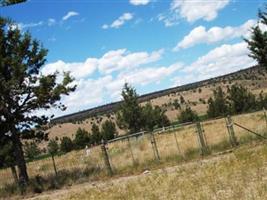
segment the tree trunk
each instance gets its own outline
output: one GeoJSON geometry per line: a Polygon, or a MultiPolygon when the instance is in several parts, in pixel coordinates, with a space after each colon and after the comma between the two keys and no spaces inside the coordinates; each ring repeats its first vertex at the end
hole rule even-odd
{"type": "Polygon", "coordinates": [[[26,185],[27,185],[28,181],[29,181],[29,177],[28,176],[26,163],[24,157],[22,146],[22,144],[19,137],[16,132],[13,131],[12,134],[12,138],[14,147],[14,151],[17,164],[18,170],[19,180],[19,184],[26,185]]]}
{"type": "Polygon", "coordinates": [[[14,179],[15,184],[19,183],[18,182],[18,178],[16,168],[13,164],[10,168],[14,179]]]}

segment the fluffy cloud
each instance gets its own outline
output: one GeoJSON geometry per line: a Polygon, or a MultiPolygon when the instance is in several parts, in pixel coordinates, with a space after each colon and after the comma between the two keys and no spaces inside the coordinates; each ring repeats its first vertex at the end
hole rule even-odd
{"type": "Polygon", "coordinates": [[[207,43],[208,44],[217,42],[229,39],[237,38],[242,36],[247,37],[249,33],[250,28],[256,24],[256,20],[248,20],[248,21],[241,25],[242,26],[234,27],[229,26],[225,27],[213,27],[207,30],[206,29],[205,27],[201,26],[199,26],[193,29],[189,34],[184,37],[182,41],[179,42],[173,50],[176,51],[180,49],[183,49],[191,47],[197,44],[203,43],[207,43]]]}
{"type": "Polygon", "coordinates": [[[149,0],[130,0],[130,4],[137,6],[140,5],[146,5],[151,1],[149,0]]]}
{"type": "Polygon", "coordinates": [[[50,74],[56,71],[57,71],[60,73],[64,72],[62,71],[69,72],[70,72],[72,76],[73,76],[77,79],[83,78],[88,76],[92,74],[96,69],[96,67],[97,59],[93,58],[88,58],[85,62],[81,62],[65,63],[65,62],[60,60],[56,62],[48,64],[42,69],[42,73],[45,74],[50,74]]]}
{"type": "Polygon", "coordinates": [[[101,73],[106,73],[106,74],[114,72],[119,70],[138,67],[138,66],[154,62],[160,59],[164,51],[163,49],[149,53],[147,52],[140,52],[130,53],[125,49],[120,49],[118,50],[110,51],[103,55],[98,61],[98,68],[101,73]]]}
{"type": "Polygon", "coordinates": [[[200,1],[182,0],[176,1],[178,0],[173,0],[172,4],[171,5],[171,11],[172,11],[188,21],[189,22],[193,22],[200,19],[204,19],[206,21],[210,21],[216,18],[218,14],[218,11],[224,8],[230,1],[231,0],[220,0],[206,1],[204,0],[200,1]]]}
{"type": "Polygon", "coordinates": [[[194,62],[190,65],[183,68],[182,72],[184,73],[182,78],[177,77],[172,80],[179,84],[183,84],[193,82],[210,78],[229,73],[255,65],[257,63],[253,59],[248,56],[249,52],[247,48],[247,44],[244,42],[231,45],[225,44],[218,47],[212,50],[205,55],[199,58],[194,62]]]}
{"type": "Polygon", "coordinates": [[[62,17],[62,20],[65,21],[72,17],[79,15],[79,13],[74,11],[69,11],[66,15],[62,17]]]}
{"type": "Polygon", "coordinates": [[[112,28],[116,28],[116,29],[121,27],[123,25],[128,21],[132,19],[133,19],[133,14],[131,13],[125,13],[122,15],[111,24],[109,25],[105,24],[101,27],[104,29],[112,28]]]}
{"type": "Polygon", "coordinates": [[[158,20],[163,22],[166,27],[170,27],[179,24],[179,19],[184,18],[189,22],[194,22],[198,20],[202,19],[206,21],[210,21],[216,18],[218,14],[219,10],[223,9],[230,1],[231,0],[215,0],[211,1],[207,0],[191,1],[193,0],[173,0],[167,13],[161,14],[158,16],[158,20]]]}

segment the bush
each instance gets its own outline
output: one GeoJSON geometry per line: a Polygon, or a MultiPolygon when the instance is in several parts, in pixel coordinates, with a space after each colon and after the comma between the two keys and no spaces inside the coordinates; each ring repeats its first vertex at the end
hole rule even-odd
{"type": "Polygon", "coordinates": [[[89,133],[86,130],[79,128],[78,129],[75,136],[74,141],[75,148],[80,149],[84,148],[88,143],[90,143],[89,133]]]}
{"type": "Polygon", "coordinates": [[[40,156],[41,151],[38,147],[35,141],[34,143],[33,141],[31,142],[25,142],[24,146],[24,150],[25,156],[27,159],[32,160],[38,156],[39,154],[40,156]]]}
{"type": "Polygon", "coordinates": [[[70,150],[73,150],[73,144],[72,140],[68,137],[64,137],[61,139],[60,150],[65,153],[72,151],[70,150]]]}
{"type": "Polygon", "coordinates": [[[178,119],[180,123],[191,122],[197,121],[199,118],[196,112],[191,109],[191,107],[187,106],[185,110],[182,110],[179,116],[178,115],[178,119]]]}

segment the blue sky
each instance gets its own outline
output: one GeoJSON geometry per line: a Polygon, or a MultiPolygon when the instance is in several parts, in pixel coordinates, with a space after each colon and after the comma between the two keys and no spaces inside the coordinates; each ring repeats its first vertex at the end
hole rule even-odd
{"type": "Polygon", "coordinates": [[[129,82],[136,88],[138,93],[142,94],[208,78],[231,72],[251,66],[256,63],[247,56],[248,51],[241,37],[249,37],[249,28],[256,24],[258,8],[263,8],[264,0],[178,0],[112,0],[108,1],[96,0],[51,0],[47,1],[31,0],[26,3],[0,8],[1,16],[9,17],[16,21],[18,27],[23,31],[30,31],[34,38],[40,40],[49,51],[46,65],[42,68],[42,73],[47,74],[56,70],[61,71],[70,71],[75,78],[78,87],[76,92],[63,99],[68,108],[66,112],[52,111],[59,115],[70,113],[119,100],[121,88],[125,82],[129,82]]]}

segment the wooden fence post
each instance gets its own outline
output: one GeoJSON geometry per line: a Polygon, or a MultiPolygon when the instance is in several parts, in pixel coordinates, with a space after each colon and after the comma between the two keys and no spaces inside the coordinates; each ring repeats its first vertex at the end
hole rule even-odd
{"type": "Polygon", "coordinates": [[[266,124],[266,130],[267,128],[267,116],[265,108],[263,107],[264,116],[266,124]]]}
{"type": "Polygon", "coordinates": [[[235,134],[233,126],[233,122],[230,115],[228,115],[226,119],[226,125],[228,130],[230,143],[231,143],[232,147],[234,147],[238,146],[238,142],[236,137],[235,134]]]}
{"type": "Polygon", "coordinates": [[[104,140],[102,140],[102,142],[101,146],[104,162],[104,163],[108,173],[110,176],[114,174],[113,173],[110,162],[107,151],[104,140]]]}
{"type": "Polygon", "coordinates": [[[200,148],[201,152],[201,155],[205,155],[209,153],[208,146],[207,148],[206,139],[205,141],[203,130],[199,121],[198,123],[197,121],[196,126],[196,130],[198,138],[200,148]]]}
{"type": "Polygon", "coordinates": [[[133,163],[134,166],[136,163],[136,161],[135,161],[132,149],[129,136],[127,138],[128,142],[128,146],[130,150],[131,155],[133,163]]]}
{"type": "Polygon", "coordinates": [[[51,154],[52,162],[53,162],[53,166],[55,173],[56,177],[58,174],[55,162],[54,156],[55,155],[51,154]]]}
{"type": "Polygon", "coordinates": [[[151,142],[154,154],[155,158],[155,159],[160,160],[159,154],[156,141],[154,136],[153,132],[150,132],[151,138],[151,142]]]}

